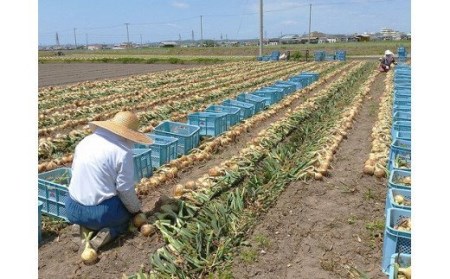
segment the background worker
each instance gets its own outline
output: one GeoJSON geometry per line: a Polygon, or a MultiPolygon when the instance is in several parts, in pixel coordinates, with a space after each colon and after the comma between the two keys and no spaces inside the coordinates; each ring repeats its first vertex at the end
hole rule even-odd
{"type": "Polygon", "coordinates": [[[115,239],[119,235],[127,231],[130,219],[136,214],[140,212],[141,205],[134,188],[134,166],[132,150],[134,143],[151,144],[152,140],[143,133],[138,132],[139,120],[134,113],[127,111],[120,111],[111,120],[103,121],[95,121],[88,124],[93,132],[78,143],[75,150],[72,168],[72,175],[69,187],[69,195],[66,200],[66,211],[68,220],[74,224],[72,228],[73,240],[80,245],[84,242],[83,232],[93,231],[98,233],[91,240],[91,245],[95,250],[115,239]]]}
{"type": "Polygon", "coordinates": [[[379,71],[384,72],[388,72],[391,68],[392,64],[397,65],[397,63],[395,60],[394,55],[390,50],[386,50],[384,56],[379,59],[380,60],[379,71]]]}

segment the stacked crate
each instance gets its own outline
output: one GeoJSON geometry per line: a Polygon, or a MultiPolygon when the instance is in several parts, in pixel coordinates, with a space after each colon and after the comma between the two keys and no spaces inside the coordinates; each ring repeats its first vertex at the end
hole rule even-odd
{"type": "Polygon", "coordinates": [[[393,259],[398,259],[403,261],[405,266],[409,266],[411,261],[411,238],[412,232],[401,229],[398,225],[407,221],[411,216],[411,108],[411,69],[409,65],[403,64],[399,64],[394,70],[394,86],[393,123],[391,131],[392,141],[389,156],[388,169],[389,171],[385,210],[386,220],[383,243],[382,271],[394,279],[394,272],[392,263],[393,259]]]}

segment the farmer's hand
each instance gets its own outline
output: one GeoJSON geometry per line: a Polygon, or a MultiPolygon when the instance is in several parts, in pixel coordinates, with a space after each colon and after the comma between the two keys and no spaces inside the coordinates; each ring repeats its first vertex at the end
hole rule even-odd
{"type": "Polygon", "coordinates": [[[387,71],[390,67],[388,66],[386,66],[387,71]]]}

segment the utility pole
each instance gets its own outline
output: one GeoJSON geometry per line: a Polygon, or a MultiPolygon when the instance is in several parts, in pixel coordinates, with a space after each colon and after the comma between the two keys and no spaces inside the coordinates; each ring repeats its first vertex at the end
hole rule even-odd
{"type": "Polygon", "coordinates": [[[74,28],[74,35],[75,45],[75,49],[77,49],[77,45],[76,34],[76,28],[74,28]]]}
{"type": "Polygon", "coordinates": [[[142,48],[142,34],[140,34],[140,44],[142,48]]]}
{"type": "Polygon", "coordinates": [[[192,36],[192,43],[194,43],[194,32],[193,29],[191,34],[192,36]]]}
{"type": "Polygon", "coordinates": [[[259,41],[260,45],[259,50],[259,56],[262,56],[263,50],[263,0],[260,0],[260,37],[259,41]]]}
{"type": "Polygon", "coordinates": [[[203,35],[202,20],[202,15],[200,15],[200,23],[201,27],[200,25],[201,29],[201,46],[203,46],[203,35]]]}
{"type": "Polygon", "coordinates": [[[310,44],[311,32],[311,16],[312,4],[310,4],[310,9],[309,24],[309,31],[308,40],[308,44],[310,44]]]}
{"type": "Polygon", "coordinates": [[[125,23],[127,32],[127,47],[131,46],[130,45],[129,38],[129,34],[128,27],[129,23],[125,23]]]}
{"type": "Polygon", "coordinates": [[[86,49],[88,49],[88,35],[86,32],[85,36],[86,40],[86,49]]]}
{"type": "Polygon", "coordinates": [[[59,37],[58,33],[56,31],[56,45],[59,47],[60,46],[59,37]]]}

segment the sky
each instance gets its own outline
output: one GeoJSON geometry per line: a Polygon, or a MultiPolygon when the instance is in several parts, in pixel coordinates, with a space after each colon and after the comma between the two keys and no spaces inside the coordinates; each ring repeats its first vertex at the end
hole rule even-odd
{"type": "MultiPolygon", "coordinates": [[[[60,44],[79,44],[128,42],[143,43],[192,39],[192,32],[195,40],[199,40],[203,30],[203,39],[259,39],[259,18],[260,0],[254,0],[134,0],[79,0],[75,1],[59,0],[38,0],[38,37],[39,45],[55,45],[57,32],[60,44]]],[[[278,37],[284,34],[308,34],[310,5],[311,3],[311,31],[317,31],[329,34],[348,34],[379,31],[385,27],[407,33],[411,32],[411,0],[263,0],[264,17],[263,24],[265,37],[278,37]]]]}

